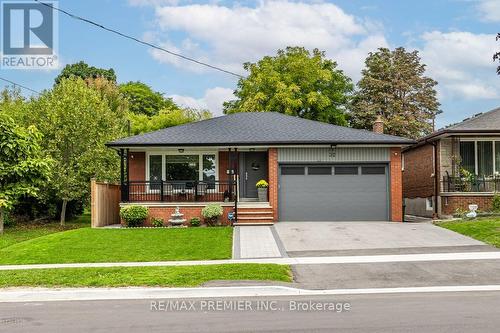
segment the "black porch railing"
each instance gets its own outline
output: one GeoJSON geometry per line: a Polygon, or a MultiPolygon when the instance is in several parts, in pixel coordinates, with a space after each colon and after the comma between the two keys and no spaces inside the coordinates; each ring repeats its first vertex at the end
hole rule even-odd
{"type": "Polygon", "coordinates": [[[122,195],[122,202],[231,202],[236,200],[236,181],[130,181],[123,183],[121,191],[122,195]]]}
{"type": "Polygon", "coordinates": [[[500,177],[487,177],[481,176],[466,178],[462,177],[444,176],[442,182],[442,191],[445,192],[497,192],[500,188],[500,177]]]}

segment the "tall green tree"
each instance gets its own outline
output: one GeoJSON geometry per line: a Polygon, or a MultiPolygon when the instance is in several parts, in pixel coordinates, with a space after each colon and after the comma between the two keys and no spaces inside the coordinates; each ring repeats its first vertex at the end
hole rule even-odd
{"type": "Polygon", "coordinates": [[[166,108],[162,110],[156,115],[148,116],[141,114],[130,113],[128,117],[131,122],[131,134],[135,135],[148,132],[192,122],[211,118],[212,114],[208,110],[182,109],[175,108],[171,109],[166,108]]]}
{"type": "Polygon", "coordinates": [[[65,78],[77,77],[85,80],[86,79],[104,78],[109,81],[116,83],[116,74],[112,68],[108,69],[104,69],[91,66],[81,60],[80,62],[66,65],[61,72],[55,79],[55,83],[58,84],[65,78]]]}
{"type": "Polygon", "coordinates": [[[49,175],[51,160],[44,156],[41,145],[42,137],[41,133],[33,126],[27,128],[17,125],[11,117],[4,113],[0,113],[0,224],[0,234],[3,234],[5,210],[12,208],[16,203],[20,197],[27,195],[34,196],[38,194],[41,184],[46,180],[49,175]]]}
{"type": "Polygon", "coordinates": [[[129,110],[136,114],[143,114],[147,116],[152,116],[158,114],[163,109],[178,109],[179,107],[169,98],[165,98],[161,93],[154,91],[151,87],[144,83],[138,81],[136,82],[128,82],[120,85],[119,90],[129,102],[129,110]]]}
{"type": "MultiPolygon", "coordinates": [[[[498,61],[496,60],[500,61],[500,51],[498,52],[496,52],[493,56],[493,61],[498,61]]],[[[500,40],[500,33],[497,33],[496,40],[496,41],[500,40]]],[[[500,75],[500,64],[497,68],[497,74],[500,75]]]]}
{"type": "Polygon", "coordinates": [[[224,113],[247,112],[262,112],[273,111],[314,120],[343,125],[347,124],[345,112],[353,86],[350,79],[338,68],[336,62],[326,58],[324,52],[315,49],[311,52],[302,47],[288,47],[284,51],[279,49],[276,56],[267,56],[255,63],[244,63],[244,69],[249,72],[248,76],[239,80],[237,88],[234,93],[238,99],[224,103],[224,113]]]}
{"type": "Polygon", "coordinates": [[[37,101],[33,103],[32,118],[39,126],[44,135],[43,147],[54,161],[49,185],[55,192],[62,202],[61,215],[61,224],[64,225],[67,202],[74,200],[88,200],[90,178],[96,178],[102,180],[116,180],[119,176],[119,159],[116,153],[103,145],[107,142],[123,136],[126,125],[126,116],[124,111],[120,113],[115,110],[111,110],[109,102],[102,92],[89,86],[84,80],[74,77],[70,79],[63,79],[52,90],[44,92],[37,101]]]}
{"type": "Polygon", "coordinates": [[[386,48],[379,48],[377,52],[370,53],[365,62],[365,67],[362,71],[362,78],[357,84],[357,90],[354,96],[351,107],[351,126],[358,128],[371,129],[377,115],[381,115],[384,122],[385,133],[407,137],[415,139],[432,132],[434,116],[439,112],[439,104],[435,87],[438,83],[425,75],[425,65],[421,63],[420,58],[417,51],[408,52],[401,47],[392,51],[386,48]]]}

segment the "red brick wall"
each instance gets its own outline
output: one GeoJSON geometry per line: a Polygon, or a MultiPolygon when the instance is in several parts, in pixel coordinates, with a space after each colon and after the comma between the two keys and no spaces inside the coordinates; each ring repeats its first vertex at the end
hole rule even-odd
{"type": "MultiPolygon", "coordinates": [[[[145,222],[145,226],[152,226],[151,222],[152,218],[159,218],[163,219],[165,226],[168,222],[175,210],[174,206],[171,207],[149,207],[149,216],[145,222]]],[[[178,208],[183,215],[184,213],[184,218],[187,220],[185,225],[189,225],[190,218],[196,217],[200,218],[201,222],[204,223],[201,213],[203,206],[182,206],[178,208]]],[[[227,218],[229,212],[233,210],[233,206],[224,206],[223,209],[224,210],[223,214],[219,220],[224,224],[228,226],[229,222],[227,218]]]]}
{"type": "Polygon", "coordinates": [[[129,180],[132,181],[144,181],[145,179],[146,173],[145,152],[130,152],[129,155],[129,173],[130,171],[129,180]]]}
{"type": "Polygon", "coordinates": [[[391,186],[390,190],[391,196],[391,221],[398,222],[402,222],[403,218],[402,213],[403,215],[402,208],[403,202],[402,189],[401,150],[400,148],[391,148],[390,153],[391,156],[390,161],[390,182],[391,186]]]}
{"type": "Polygon", "coordinates": [[[269,202],[273,209],[273,218],[275,222],[278,221],[278,152],[277,148],[269,148],[268,153],[268,180],[269,186],[268,190],[269,202]]]}
{"type": "Polygon", "coordinates": [[[430,143],[417,148],[404,152],[403,191],[403,196],[406,198],[426,198],[434,195],[434,179],[433,175],[434,171],[433,158],[434,160],[433,147],[430,143]]]}
{"type": "Polygon", "coordinates": [[[229,175],[227,175],[227,171],[229,168],[229,152],[227,151],[220,151],[219,154],[218,159],[219,167],[218,165],[219,171],[218,169],[219,175],[219,180],[224,181],[230,180],[229,179],[229,175]]]}
{"type": "Polygon", "coordinates": [[[447,215],[452,215],[456,212],[457,208],[469,211],[468,205],[473,204],[477,204],[479,208],[478,209],[482,211],[487,211],[491,209],[492,202],[493,196],[442,196],[441,204],[442,206],[442,214],[447,215]]]}

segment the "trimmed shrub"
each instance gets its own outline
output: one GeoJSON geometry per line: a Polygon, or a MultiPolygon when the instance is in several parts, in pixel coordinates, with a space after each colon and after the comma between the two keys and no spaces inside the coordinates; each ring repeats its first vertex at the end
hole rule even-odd
{"type": "Polygon", "coordinates": [[[200,218],[196,217],[194,217],[190,219],[190,225],[194,227],[196,227],[200,226],[201,222],[200,218]]]}
{"type": "Polygon", "coordinates": [[[496,194],[493,196],[492,203],[492,211],[495,212],[500,212],[500,195],[496,194]]]}
{"type": "Polygon", "coordinates": [[[160,218],[152,218],[151,222],[153,227],[163,227],[164,225],[164,220],[160,218]]]}
{"type": "Polygon", "coordinates": [[[148,215],[148,208],[144,206],[134,205],[129,206],[120,208],[120,214],[121,218],[125,221],[127,227],[135,227],[142,226],[148,215]]]}
{"type": "Polygon", "coordinates": [[[218,220],[218,219],[223,213],[223,209],[221,205],[219,204],[210,204],[208,205],[202,209],[202,216],[204,217],[205,221],[209,226],[213,226],[217,224],[218,220]]]}

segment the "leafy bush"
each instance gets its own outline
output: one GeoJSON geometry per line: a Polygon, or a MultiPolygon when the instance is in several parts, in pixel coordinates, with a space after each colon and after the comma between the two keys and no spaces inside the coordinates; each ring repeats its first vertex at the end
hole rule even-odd
{"type": "Polygon", "coordinates": [[[459,218],[464,218],[466,214],[469,211],[467,210],[459,207],[457,208],[456,208],[454,213],[453,216],[459,218]]]}
{"type": "Polygon", "coordinates": [[[163,227],[164,225],[164,220],[160,218],[152,218],[151,222],[153,227],[163,227]]]}
{"type": "Polygon", "coordinates": [[[15,225],[15,221],[9,212],[5,212],[4,215],[4,227],[13,227],[15,225]]]}
{"type": "Polygon", "coordinates": [[[200,218],[196,217],[194,217],[190,219],[190,225],[194,227],[196,227],[200,226],[201,222],[200,218]]]}
{"type": "Polygon", "coordinates": [[[148,215],[148,208],[144,206],[134,205],[124,207],[120,209],[120,215],[123,219],[128,227],[133,227],[142,226],[144,222],[148,215]]]}
{"type": "Polygon", "coordinates": [[[202,215],[209,226],[213,226],[216,225],[218,220],[219,216],[222,216],[223,212],[223,207],[219,204],[210,204],[208,205],[202,209],[202,215]]]}
{"type": "Polygon", "coordinates": [[[493,196],[492,203],[492,211],[495,212],[500,212],[500,195],[496,194],[493,196]]]}
{"type": "Polygon", "coordinates": [[[265,180],[260,180],[256,183],[256,187],[259,188],[268,188],[269,185],[267,181],[265,180]]]}

